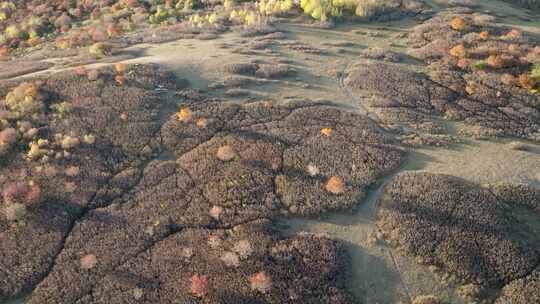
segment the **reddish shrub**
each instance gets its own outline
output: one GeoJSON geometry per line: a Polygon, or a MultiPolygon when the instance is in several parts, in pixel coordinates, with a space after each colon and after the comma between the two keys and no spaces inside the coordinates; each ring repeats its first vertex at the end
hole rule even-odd
{"type": "Polygon", "coordinates": [[[58,28],[62,29],[62,31],[69,30],[71,23],[71,18],[65,13],[63,14],[55,20],[54,25],[58,28]]]}
{"type": "Polygon", "coordinates": [[[98,79],[99,77],[99,71],[95,69],[93,70],[88,71],[87,76],[89,80],[94,81],[98,79]]]}
{"type": "Polygon", "coordinates": [[[115,76],[115,82],[120,86],[124,85],[125,81],[126,81],[126,77],[122,74],[120,74],[115,76]]]}
{"type": "Polygon", "coordinates": [[[11,128],[9,128],[2,130],[0,133],[0,144],[5,144],[10,145],[16,142],[17,138],[17,132],[15,129],[11,128]]]}
{"type": "Polygon", "coordinates": [[[74,73],[79,76],[82,76],[86,74],[87,72],[86,68],[85,67],[85,66],[80,65],[82,66],[78,66],[74,69],[74,73]]]}
{"type": "Polygon", "coordinates": [[[506,73],[501,76],[501,81],[503,84],[511,86],[516,84],[516,80],[514,76],[510,74],[506,73]]]}
{"type": "Polygon", "coordinates": [[[522,36],[522,32],[516,29],[512,29],[510,32],[506,33],[504,37],[512,39],[516,39],[521,37],[522,36]]]}
{"type": "Polygon", "coordinates": [[[535,88],[537,83],[536,82],[534,79],[527,74],[521,74],[518,78],[518,82],[520,86],[526,89],[531,90],[535,88]]]}
{"type": "Polygon", "coordinates": [[[101,28],[90,28],[88,32],[93,42],[102,42],[107,40],[107,33],[101,28]]]}
{"type": "Polygon", "coordinates": [[[201,298],[207,295],[209,290],[209,281],[207,276],[196,274],[192,276],[190,280],[191,284],[191,293],[197,297],[201,298]]]}
{"type": "Polygon", "coordinates": [[[333,194],[340,194],[344,192],[345,190],[345,184],[342,178],[337,176],[333,176],[328,179],[328,180],[325,186],[325,189],[329,192],[333,194]]]}
{"type": "Polygon", "coordinates": [[[498,55],[492,55],[487,58],[486,63],[490,66],[494,68],[499,68],[503,67],[505,63],[502,57],[498,55]]]}
{"type": "Polygon", "coordinates": [[[109,38],[116,37],[120,35],[120,30],[117,26],[113,24],[109,24],[108,26],[107,24],[107,34],[109,38]]]}
{"type": "Polygon", "coordinates": [[[29,189],[27,193],[25,198],[27,206],[28,205],[33,205],[37,204],[41,202],[42,195],[41,188],[37,185],[34,184],[34,185],[29,186],[29,189]]]}
{"type": "Polygon", "coordinates": [[[263,271],[253,274],[249,279],[252,290],[256,290],[262,293],[266,293],[270,290],[272,285],[272,281],[270,277],[263,271]]]}
{"type": "Polygon", "coordinates": [[[21,203],[30,206],[35,205],[41,202],[42,196],[41,189],[38,185],[34,184],[30,184],[22,182],[14,182],[16,183],[11,183],[5,186],[2,196],[5,204],[21,203]]]}
{"type": "Polygon", "coordinates": [[[490,35],[489,32],[485,31],[483,31],[479,33],[480,38],[485,40],[489,38],[490,35]]]}
{"type": "Polygon", "coordinates": [[[27,184],[26,184],[22,182],[17,182],[15,183],[11,183],[6,185],[2,193],[3,200],[5,204],[11,204],[21,200],[24,194],[27,190],[27,184]]]}
{"type": "Polygon", "coordinates": [[[466,69],[472,64],[472,60],[466,58],[462,58],[458,60],[457,65],[458,67],[462,69],[466,69]]]}
{"type": "Polygon", "coordinates": [[[9,54],[9,49],[5,46],[0,46],[0,59],[4,58],[2,57],[7,57],[9,54]]]}
{"type": "Polygon", "coordinates": [[[114,65],[116,73],[119,74],[124,74],[126,70],[126,64],[122,63],[117,63],[114,65]]]}

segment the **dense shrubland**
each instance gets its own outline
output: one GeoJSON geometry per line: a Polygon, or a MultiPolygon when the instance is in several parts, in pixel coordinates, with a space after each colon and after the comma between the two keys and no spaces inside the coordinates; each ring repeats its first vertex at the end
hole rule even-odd
{"type": "Polygon", "coordinates": [[[0,59],[19,53],[25,50],[40,47],[46,42],[58,49],[67,49],[91,46],[90,53],[95,56],[107,55],[107,42],[124,36],[128,33],[151,26],[170,25],[181,23],[195,28],[218,27],[237,25],[251,26],[267,23],[270,17],[297,13],[302,11],[315,19],[323,21],[344,16],[353,16],[368,17],[392,10],[407,9],[418,5],[417,1],[375,0],[303,0],[296,3],[292,0],[269,0],[247,1],[223,0],[102,0],[52,1],[35,0],[31,1],[0,1],[0,59]]]}

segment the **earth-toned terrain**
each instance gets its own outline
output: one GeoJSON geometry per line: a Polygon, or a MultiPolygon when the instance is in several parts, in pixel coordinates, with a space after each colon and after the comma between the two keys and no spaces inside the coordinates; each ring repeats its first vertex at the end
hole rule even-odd
{"type": "Polygon", "coordinates": [[[0,2],[0,240],[0,303],[414,303],[540,303],[540,13],[536,1],[410,0],[331,2],[273,0],[253,2],[215,1],[34,1],[0,2]]]}

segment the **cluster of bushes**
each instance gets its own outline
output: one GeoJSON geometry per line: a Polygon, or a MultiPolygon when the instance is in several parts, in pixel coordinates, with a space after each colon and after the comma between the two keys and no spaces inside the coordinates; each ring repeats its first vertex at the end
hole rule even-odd
{"type": "Polygon", "coordinates": [[[104,41],[120,34],[122,30],[129,29],[135,23],[130,17],[138,14],[143,14],[148,10],[133,0],[109,1],[105,0],[99,1],[86,0],[70,1],[47,1],[35,0],[20,2],[5,2],[1,4],[0,23],[0,47],[4,50],[4,54],[13,50],[21,48],[33,47],[55,39],[58,48],[78,47],[104,41]]]}
{"type": "Polygon", "coordinates": [[[42,191],[40,186],[33,181],[29,180],[30,181],[22,181],[9,183],[5,184],[2,193],[2,204],[1,212],[8,221],[16,221],[22,219],[26,214],[28,209],[37,207],[42,200],[42,191]]]}
{"type": "Polygon", "coordinates": [[[52,158],[56,159],[69,158],[71,155],[71,150],[77,147],[81,144],[93,144],[95,138],[91,135],[86,135],[81,137],[65,134],[55,134],[53,139],[42,138],[43,134],[39,132],[47,122],[47,115],[50,114],[50,118],[55,119],[63,119],[72,109],[71,104],[66,102],[46,105],[44,94],[40,90],[40,83],[34,82],[24,82],[19,85],[9,92],[2,101],[0,99],[0,157],[4,157],[14,151],[24,153],[24,158],[30,161],[37,161],[46,162],[52,158]]]}
{"type": "Polygon", "coordinates": [[[257,4],[259,11],[262,15],[278,15],[286,13],[292,10],[294,6],[294,2],[291,0],[260,0],[257,4]]]}
{"type": "MultiPolygon", "coordinates": [[[[53,1],[34,0],[25,2],[6,1],[0,3],[0,59],[5,58],[17,50],[34,47],[46,42],[54,42],[57,49],[66,49],[87,46],[91,46],[89,50],[92,55],[101,56],[108,54],[106,41],[113,39],[140,26],[155,24],[174,24],[181,21],[186,21],[194,26],[201,27],[207,24],[212,24],[229,19],[238,19],[238,15],[245,15],[247,20],[241,23],[247,24],[256,19],[257,8],[252,4],[249,9],[238,10],[233,18],[228,18],[234,4],[232,0],[221,2],[186,0],[97,0],[53,1]],[[218,14],[210,13],[203,16],[191,13],[193,9],[202,8],[219,4],[224,7],[218,14]]],[[[289,7],[293,7],[291,0],[289,7]]]]}
{"type": "MultiPolygon", "coordinates": [[[[47,1],[43,0],[21,1],[0,1],[0,60],[17,50],[38,46],[45,42],[54,41],[58,49],[66,49],[92,45],[99,43],[94,49],[99,53],[104,53],[99,50],[105,41],[119,36],[123,33],[131,31],[138,26],[152,24],[172,24],[185,21],[193,26],[202,27],[209,24],[234,22],[248,25],[264,22],[267,16],[283,14],[292,10],[296,5],[293,0],[269,0],[247,1],[238,5],[232,0],[74,0],[70,1],[64,0],[47,1]],[[193,14],[193,10],[209,8],[216,7],[215,11],[203,15],[193,14]]],[[[300,0],[300,7],[307,14],[319,20],[346,15],[369,16],[390,7],[395,7],[399,1],[393,0],[300,0]]]]}
{"type": "Polygon", "coordinates": [[[403,4],[403,1],[391,0],[300,0],[300,5],[304,12],[309,15],[318,20],[324,21],[330,18],[333,18],[345,16],[356,16],[366,18],[370,18],[395,9],[400,9],[403,4]]]}
{"type": "MultiPolygon", "coordinates": [[[[19,146],[34,139],[38,136],[38,128],[34,127],[34,121],[39,119],[40,114],[44,108],[43,98],[39,91],[38,85],[34,83],[22,83],[11,91],[7,95],[0,103],[0,157],[4,157],[9,153],[19,146]]],[[[2,193],[1,212],[7,220],[12,221],[22,218],[26,213],[27,208],[37,205],[41,199],[41,188],[36,184],[31,181],[19,181],[17,182],[7,183],[3,185],[2,193]]]]}
{"type": "Polygon", "coordinates": [[[534,93],[538,92],[538,86],[540,83],[540,47],[535,47],[523,42],[523,33],[516,29],[497,32],[497,29],[479,29],[476,28],[465,19],[461,17],[456,17],[451,20],[449,24],[452,30],[460,32],[462,38],[459,43],[450,48],[449,54],[458,68],[464,70],[488,70],[501,74],[501,82],[507,85],[516,85],[526,89],[534,93]]]}
{"type": "MultiPolygon", "coordinates": [[[[91,134],[76,135],[72,134],[62,134],[49,130],[48,126],[51,121],[64,120],[73,109],[72,103],[66,102],[51,103],[43,89],[43,84],[37,80],[33,82],[22,82],[6,94],[4,98],[0,98],[0,163],[8,163],[17,162],[21,160],[26,161],[38,172],[38,168],[49,165],[54,162],[64,162],[73,158],[78,147],[85,145],[94,145],[96,138],[91,134]]],[[[18,221],[24,218],[28,211],[38,206],[42,199],[42,188],[26,175],[24,178],[16,177],[11,177],[0,182],[0,216],[10,221],[18,221]]],[[[125,68],[118,65],[117,70],[118,75],[123,75],[125,68]]],[[[70,176],[78,174],[78,170],[74,173],[74,167],[65,173],[70,176]]]]}
{"type": "Polygon", "coordinates": [[[90,45],[96,43],[100,43],[119,36],[124,32],[133,30],[137,25],[148,24],[160,24],[166,22],[176,22],[185,14],[181,12],[192,9],[195,5],[193,0],[94,0],[54,1],[34,0],[32,1],[6,1],[0,3],[0,57],[4,57],[14,50],[37,46],[48,41],[55,41],[58,48],[63,49],[90,45]]]}

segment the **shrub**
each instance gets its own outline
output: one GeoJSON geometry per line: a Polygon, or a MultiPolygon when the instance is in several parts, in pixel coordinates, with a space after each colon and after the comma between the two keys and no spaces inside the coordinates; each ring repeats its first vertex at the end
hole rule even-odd
{"type": "Polygon", "coordinates": [[[87,144],[88,145],[93,145],[95,143],[96,139],[96,137],[95,136],[91,134],[88,134],[83,136],[83,143],[87,144]]]}
{"type": "Polygon", "coordinates": [[[101,57],[109,54],[111,50],[111,47],[105,43],[99,42],[90,46],[89,51],[90,54],[99,57],[101,57]]]}
{"type": "Polygon", "coordinates": [[[7,39],[12,39],[21,38],[22,34],[22,33],[16,25],[13,25],[6,27],[4,31],[5,34],[7,39]]]}
{"type": "Polygon", "coordinates": [[[74,69],[74,73],[78,76],[83,76],[87,74],[87,71],[85,66],[81,65],[79,66],[78,66],[74,69]]]}
{"type": "Polygon", "coordinates": [[[224,0],[223,3],[224,8],[228,10],[232,9],[234,6],[235,5],[235,1],[233,0],[224,0]]]}
{"type": "Polygon", "coordinates": [[[450,24],[451,28],[457,31],[462,31],[465,29],[466,25],[466,23],[464,19],[460,17],[456,17],[454,18],[453,18],[450,24]]]}
{"type": "Polygon", "coordinates": [[[18,132],[13,128],[7,128],[1,131],[0,132],[0,155],[5,154],[17,141],[18,136],[18,132]]]}
{"type": "Polygon", "coordinates": [[[191,110],[187,107],[182,107],[176,114],[178,120],[182,122],[186,122],[186,123],[191,121],[193,114],[191,110]]]}
{"type": "Polygon", "coordinates": [[[149,22],[153,24],[159,24],[167,20],[168,19],[176,16],[175,12],[173,9],[164,7],[166,6],[157,6],[157,8],[154,13],[149,16],[149,22]]]}
{"type": "Polygon", "coordinates": [[[540,61],[537,61],[534,65],[531,72],[531,77],[538,82],[540,82],[540,61]]]}
{"type": "Polygon", "coordinates": [[[4,206],[4,214],[7,220],[10,221],[17,221],[21,219],[26,215],[27,211],[26,206],[22,204],[18,203],[8,205],[4,206]]]}
{"type": "Polygon", "coordinates": [[[15,118],[30,117],[43,111],[44,107],[43,98],[38,92],[38,86],[34,83],[24,82],[8,93],[5,99],[5,104],[15,118]]]}
{"type": "Polygon", "coordinates": [[[342,178],[341,178],[337,176],[331,176],[326,183],[325,187],[326,191],[327,191],[333,194],[340,194],[344,192],[345,190],[345,184],[342,178]]]}
{"type": "Polygon", "coordinates": [[[483,31],[479,33],[480,38],[485,40],[489,38],[490,35],[489,32],[485,31],[483,31]]]}
{"type": "Polygon", "coordinates": [[[462,69],[467,69],[472,64],[472,60],[470,59],[464,58],[460,58],[457,63],[457,66],[462,69]]]}
{"type": "Polygon", "coordinates": [[[309,15],[315,19],[323,21],[327,21],[329,18],[342,16],[344,6],[340,6],[344,3],[343,1],[321,0],[301,0],[300,5],[304,12],[309,15]]]}
{"type": "Polygon", "coordinates": [[[114,65],[116,73],[119,74],[124,74],[126,70],[126,64],[122,63],[117,63],[114,65]]]}
{"type": "Polygon", "coordinates": [[[95,69],[94,69],[87,72],[87,76],[88,80],[92,81],[96,81],[99,77],[99,70],[95,69]]]}
{"type": "Polygon", "coordinates": [[[321,134],[327,137],[330,137],[332,135],[333,131],[333,129],[331,128],[322,128],[320,131],[321,134]]]}
{"type": "Polygon", "coordinates": [[[80,173],[80,168],[76,166],[71,166],[67,168],[66,168],[64,172],[66,176],[71,177],[75,177],[79,175],[80,173]]]}
{"type": "Polygon", "coordinates": [[[62,15],[57,18],[54,22],[54,25],[61,30],[65,32],[66,31],[68,31],[71,25],[72,21],[71,17],[69,17],[67,13],[63,13],[62,15]]]}
{"type": "Polygon", "coordinates": [[[272,285],[272,281],[270,276],[265,273],[267,272],[262,271],[254,274],[249,278],[251,289],[254,290],[258,291],[262,293],[266,293],[271,289],[272,285]]]}
{"type": "Polygon", "coordinates": [[[29,207],[35,206],[41,202],[42,198],[41,189],[38,185],[33,182],[15,182],[13,183],[8,183],[5,187],[2,193],[3,202],[7,205],[18,203],[22,204],[29,207]]]}
{"type": "Polygon", "coordinates": [[[462,44],[458,44],[460,45],[455,46],[451,49],[450,50],[450,55],[454,57],[461,58],[463,58],[467,56],[467,51],[464,45],[462,44]]]}
{"type": "Polygon", "coordinates": [[[501,76],[501,82],[506,85],[511,86],[515,85],[516,84],[516,80],[514,76],[510,74],[506,73],[502,75],[501,76]]]}
{"type": "Polygon", "coordinates": [[[53,116],[56,118],[61,119],[65,118],[67,114],[72,113],[70,112],[74,109],[73,108],[72,104],[68,102],[63,102],[51,105],[51,109],[54,111],[53,116]]]}
{"type": "Polygon", "coordinates": [[[474,63],[473,68],[477,70],[483,70],[487,68],[488,66],[486,62],[482,61],[477,61],[479,62],[474,63]]]}
{"type": "MultiPolygon", "coordinates": [[[[9,55],[9,50],[8,48],[4,46],[0,46],[0,60],[1,60],[8,57],[9,55]]],[[[0,45],[1,43],[1,38],[0,40],[0,45]]]]}
{"type": "Polygon", "coordinates": [[[107,35],[106,30],[101,27],[96,27],[88,29],[88,32],[93,42],[102,42],[107,40],[107,35]]]}
{"type": "Polygon", "coordinates": [[[56,46],[59,49],[68,49],[70,45],[69,46],[69,41],[64,37],[59,37],[55,40],[56,46]]]}
{"type": "Polygon", "coordinates": [[[260,0],[257,4],[259,11],[262,15],[266,15],[268,16],[273,15],[277,15],[285,13],[291,10],[292,9],[294,4],[292,0],[260,0]]]}
{"type": "Polygon", "coordinates": [[[119,74],[115,76],[115,81],[118,86],[123,86],[126,80],[126,78],[123,74],[119,74]]]}
{"type": "Polygon", "coordinates": [[[208,124],[208,119],[204,118],[198,118],[196,122],[196,126],[201,129],[207,128],[206,127],[208,124]]]}
{"type": "Polygon", "coordinates": [[[80,144],[80,139],[76,137],[67,135],[61,139],[59,143],[62,148],[62,149],[67,150],[72,149],[79,146],[80,144]]]}
{"type": "Polygon", "coordinates": [[[223,208],[221,206],[217,206],[215,205],[210,209],[209,214],[210,216],[216,220],[220,220],[219,219],[223,211],[223,208]]]}
{"type": "Polygon", "coordinates": [[[80,264],[82,269],[87,270],[94,268],[97,263],[97,259],[95,255],[91,254],[87,254],[89,255],[85,255],[80,258],[80,264]]]}
{"type": "Polygon", "coordinates": [[[522,32],[516,29],[513,29],[501,37],[504,39],[513,40],[513,39],[517,39],[522,37],[522,32]]]}
{"type": "Polygon", "coordinates": [[[107,35],[110,39],[111,38],[115,37],[120,36],[121,32],[119,28],[114,24],[108,24],[106,30],[107,35]]]}
{"type": "Polygon", "coordinates": [[[306,168],[306,172],[311,176],[313,177],[318,175],[320,172],[319,168],[313,164],[308,164],[306,168]]]}
{"type": "Polygon", "coordinates": [[[224,262],[226,266],[231,267],[238,267],[240,264],[240,259],[238,255],[236,253],[232,252],[225,252],[220,258],[220,260],[224,262]]]}
{"type": "Polygon", "coordinates": [[[235,243],[234,248],[233,246],[233,251],[237,253],[241,259],[245,259],[249,257],[253,252],[253,249],[249,240],[245,239],[246,240],[241,240],[235,243]]]}
{"type": "Polygon", "coordinates": [[[537,85],[537,81],[529,75],[527,74],[521,74],[518,78],[518,82],[520,86],[526,89],[531,90],[535,89],[536,85],[537,85]]]}
{"type": "Polygon", "coordinates": [[[228,161],[232,160],[236,157],[236,153],[233,148],[229,145],[225,145],[218,148],[216,155],[216,157],[221,160],[224,161],[228,161]]]}
{"type": "Polygon", "coordinates": [[[194,296],[202,298],[203,297],[207,295],[209,290],[209,281],[207,276],[196,274],[192,276],[190,280],[191,284],[191,292],[194,296]]]}
{"type": "Polygon", "coordinates": [[[478,91],[479,87],[477,83],[473,82],[467,82],[466,87],[465,85],[465,90],[469,95],[473,95],[478,91]]]}
{"type": "Polygon", "coordinates": [[[493,68],[499,68],[503,67],[505,63],[502,57],[498,55],[490,55],[486,60],[486,64],[492,67],[493,68]]]}
{"type": "Polygon", "coordinates": [[[363,0],[356,2],[351,1],[347,1],[344,7],[347,10],[352,9],[356,16],[364,17],[368,18],[379,14],[383,12],[393,5],[395,1],[381,0],[363,0]],[[354,4],[354,9],[353,7],[354,4]]]}
{"type": "Polygon", "coordinates": [[[28,144],[29,148],[29,149],[26,155],[26,159],[29,160],[35,160],[40,158],[43,157],[45,158],[48,153],[47,149],[43,149],[46,144],[46,142],[37,140],[39,141],[34,141],[28,144]]]}
{"type": "Polygon", "coordinates": [[[240,10],[232,10],[229,16],[229,20],[234,23],[242,24],[247,25],[255,25],[260,24],[262,23],[261,16],[254,11],[249,9],[242,9],[240,10]]]}

